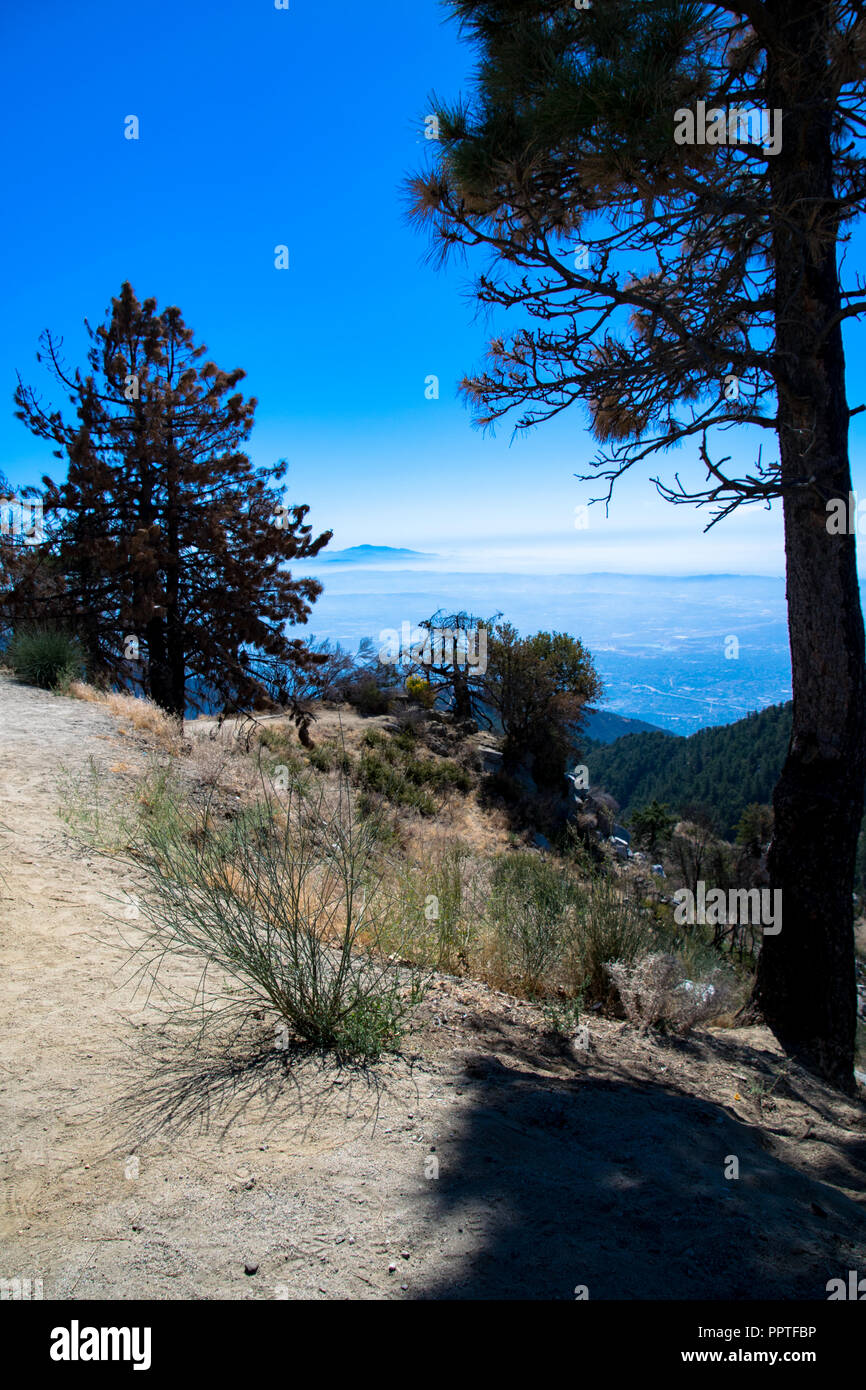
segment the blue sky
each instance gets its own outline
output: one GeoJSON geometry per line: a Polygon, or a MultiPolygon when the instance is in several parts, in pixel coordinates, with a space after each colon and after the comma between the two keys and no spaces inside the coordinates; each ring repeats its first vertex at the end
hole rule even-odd
{"type": "MultiPolygon", "coordinates": [[[[12,417],[15,369],[57,400],[56,389],[35,361],[38,335],[47,325],[64,336],[68,362],[84,359],[83,317],[99,323],[124,278],[161,304],[176,303],[219,365],[247,369],[246,389],[260,401],[250,452],[258,463],[288,458],[291,500],[309,502],[314,526],[335,530],[335,548],[366,542],[438,551],[456,565],[661,573],[783,573],[780,516],[753,508],[703,536],[704,514],[662,503],[645,476],[629,479],[615,498],[609,521],[593,507],[588,530],[575,530],[573,510],[593,493],[573,477],[596,451],[577,410],[513,443],[506,425],[495,439],[477,433],[455,391],[459,376],[482,359],[486,332],[468,297],[469,270],[435,271],[424,262],[425,242],[405,224],[401,181],[424,160],[423,119],[431,90],[450,98],[466,87],[474,58],[437,0],[377,0],[377,4],[293,0],[287,12],[267,0],[154,0],[143,6],[45,0],[38,6],[5,7],[0,26],[5,55],[0,151],[7,215],[0,226],[4,274],[4,330],[0,344],[0,465],[15,485],[36,480],[51,464],[49,450],[12,417]],[[274,247],[289,246],[290,270],[274,270],[274,247]],[[139,116],[140,140],[124,139],[124,117],[139,116]],[[440,400],[425,400],[425,378],[440,377],[440,400]]],[[[863,329],[848,329],[851,403],[863,399],[863,329]]],[[[855,461],[862,455],[865,427],[859,420],[852,441],[855,461]]]]}

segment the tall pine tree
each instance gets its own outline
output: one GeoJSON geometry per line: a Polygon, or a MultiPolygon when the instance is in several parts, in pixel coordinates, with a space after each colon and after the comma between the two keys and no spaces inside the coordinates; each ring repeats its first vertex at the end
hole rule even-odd
{"type": "Polygon", "coordinates": [[[450,6],[481,54],[471,100],[439,108],[435,166],[411,181],[412,212],[431,229],[439,252],[487,250],[494,267],[477,281],[477,298],[486,308],[516,311],[517,331],[491,340],[488,367],[463,382],[481,423],[489,425],[516,408],[523,429],[581,403],[601,448],[595,472],[609,483],[672,446],[694,440],[701,486],[653,479],[668,500],[713,507],[713,524],[743,504],[782,499],[794,704],[791,745],[774,797],[775,827],[769,866],[784,903],[782,932],[763,938],[755,1002],[785,1047],[840,1087],[852,1090],[856,1010],[851,886],[866,774],[866,672],[854,535],[828,533],[828,506],[851,489],[842,323],[866,307],[862,285],[841,282],[838,251],[866,200],[866,165],[859,148],[865,120],[866,18],[855,0],[595,0],[579,7],[546,0],[456,0],[450,6]],[[740,476],[716,450],[720,432],[748,425],[779,452],[740,476]]]}
{"type": "Polygon", "coordinates": [[[89,326],[88,372],[68,372],[52,333],[44,333],[39,360],[46,362],[74,406],[74,419],[43,405],[35,389],[20,382],[15,396],[18,417],[37,435],[56,444],[55,456],[69,460],[65,483],[43,477],[47,533],[38,562],[63,578],[48,594],[30,585],[5,599],[11,618],[49,620],[79,631],[92,669],[122,683],[138,672],[143,690],[166,710],[182,716],[188,703],[215,694],[230,708],[247,705],[269,692],[268,670],[311,667],[319,660],[301,641],[285,637],[284,625],[305,623],[321,587],[314,579],[293,579],[286,562],[315,556],[330,539],[330,531],[313,538],[305,506],[283,504],[284,463],[256,469],[242,446],[251,433],[257,402],[237,390],[245,372],[223,370],[210,360],[175,306],[158,312],[155,298],[140,302],[125,282],[104,323],[94,330],[89,326]]]}

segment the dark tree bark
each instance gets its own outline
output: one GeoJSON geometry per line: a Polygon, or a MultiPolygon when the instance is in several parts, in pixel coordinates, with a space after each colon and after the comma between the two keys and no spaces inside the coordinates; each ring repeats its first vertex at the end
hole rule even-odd
{"type": "Polygon", "coordinates": [[[769,64],[768,103],[785,111],[783,148],[770,168],[774,204],[794,212],[777,222],[774,233],[781,450],[789,621],[793,685],[793,726],[790,748],[774,797],[775,825],[769,860],[772,886],[782,891],[782,930],[764,938],[754,998],[764,1018],[786,1048],[843,1089],[851,1090],[856,1024],[852,889],[857,841],[863,813],[866,772],[866,665],[854,535],[830,535],[826,500],[847,499],[851,488],[846,390],[835,238],[814,235],[817,223],[833,219],[832,93],[824,104],[814,101],[825,79],[829,7],[806,0],[774,0],[775,18],[785,23],[792,60],[769,64]]]}
{"type": "Polygon", "coordinates": [[[473,706],[466,669],[458,663],[455,655],[452,670],[454,698],[453,713],[456,720],[471,720],[473,716],[473,706]]]}

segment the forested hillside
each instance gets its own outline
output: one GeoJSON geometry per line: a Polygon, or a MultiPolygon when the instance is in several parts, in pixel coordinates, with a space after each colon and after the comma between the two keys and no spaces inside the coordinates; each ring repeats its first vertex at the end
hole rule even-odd
{"type": "Polygon", "coordinates": [[[731,725],[705,729],[687,737],[658,733],[629,734],[608,745],[586,742],[585,762],[589,769],[591,786],[602,788],[616,798],[624,814],[655,799],[669,804],[675,813],[696,802],[714,810],[720,831],[726,838],[734,835],[742,810],[752,802],[769,803],[784,760],[791,731],[791,704],[771,706],[731,725]]]}
{"type": "Polygon", "coordinates": [[[586,741],[603,744],[609,744],[630,734],[666,732],[659,725],[650,723],[640,719],[619,715],[607,710],[589,709],[585,712],[584,728],[586,741]]]}

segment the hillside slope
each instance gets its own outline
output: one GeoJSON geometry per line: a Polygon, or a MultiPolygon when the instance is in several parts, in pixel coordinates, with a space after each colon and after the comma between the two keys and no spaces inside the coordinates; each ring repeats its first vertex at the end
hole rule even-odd
{"type": "Polygon", "coordinates": [[[768,803],[785,759],[791,728],[791,704],[781,704],[759,711],[733,724],[701,730],[687,737],[658,733],[630,734],[611,744],[590,746],[585,757],[591,785],[604,789],[616,798],[624,813],[655,799],[667,803],[678,813],[688,804],[704,804],[715,811],[722,834],[732,837],[743,809],[752,802],[768,803]]]}
{"type": "MultiPolygon", "coordinates": [[[[667,732],[659,726],[634,717],[619,715],[607,710],[593,709],[586,711],[583,724],[583,740],[606,744],[631,734],[667,732]]],[[[670,733],[671,738],[677,736],[670,733]]]]}
{"type": "MultiPolygon", "coordinates": [[[[586,1284],[590,1298],[825,1299],[826,1280],[866,1266],[866,1105],[838,1097],[788,1064],[766,1029],[701,1030],[688,1039],[638,1036],[623,1022],[589,1016],[587,1050],[549,1032],[536,1007],[461,978],[436,976],[402,1054],[366,1070],[280,1052],[267,1019],[206,1048],[129,982],[117,926],[133,946],[139,929],[123,908],[141,888],[136,865],[81,848],[57,818],[63,767],[75,779],[93,763],[120,779],[148,757],[148,744],[98,707],[22,688],[0,675],[0,817],[5,839],[0,895],[0,1019],[4,1044],[0,1105],[0,1152],[4,1193],[0,1237],[8,1272],[43,1279],[45,1299],[283,1299],[573,1298],[575,1284],[586,1284]],[[725,1182],[723,1166],[731,1153],[739,1157],[741,1181],[725,1182]]],[[[166,987],[182,987],[195,967],[174,958],[166,963],[166,987]]]]}

